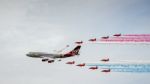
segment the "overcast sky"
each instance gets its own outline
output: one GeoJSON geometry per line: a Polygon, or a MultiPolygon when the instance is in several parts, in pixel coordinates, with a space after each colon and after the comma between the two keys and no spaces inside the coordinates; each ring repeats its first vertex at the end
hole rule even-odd
{"type": "Polygon", "coordinates": [[[54,64],[42,63],[40,59],[30,58],[24,55],[30,51],[36,51],[53,52],[53,50],[58,50],[66,46],[66,45],[70,45],[69,51],[75,46],[74,42],[82,40],[85,42],[92,38],[99,38],[102,36],[112,35],[116,33],[129,34],[150,34],[150,0],[0,0],[0,51],[0,83],[3,84],[51,84],[49,83],[58,84],[116,84],[143,84],[150,84],[149,76],[150,78],[150,73],[116,73],[104,74],[99,71],[101,70],[93,71],[88,70],[88,67],[80,68],[73,66],[66,65],[65,62],[74,60],[78,63],[96,61],[108,55],[112,60],[118,59],[119,60],[150,60],[150,46],[142,45],[107,45],[91,44],[87,44],[83,45],[81,51],[81,55],[78,57],[69,58],[65,59],[61,62],[55,62],[54,64]]]}

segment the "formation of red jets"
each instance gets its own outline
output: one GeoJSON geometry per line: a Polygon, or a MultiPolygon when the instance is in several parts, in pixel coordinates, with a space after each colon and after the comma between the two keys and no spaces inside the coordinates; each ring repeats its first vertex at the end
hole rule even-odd
{"type": "MultiPolygon", "coordinates": [[[[105,62],[109,62],[110,61],[109,58],[103,58],[105,59],[101,59],[100,61],[105,62]]],[[[79,67],[83,67],[87,64],[83,63],[80,63],[82,64],[80,64],[75,65],[79,67]]],[[[98,69],[98,66],[93,66],[88,69],[94,70],[98,69]]],[[[92,38],[87,41],[94,42],[98,40],[96,38],[92,38]]],[[[71,65],[75,64],[75,61],[68,61],[70,62],[66,62],[66,64],[70,64],[71,65]]],[[[104,69],[100,71],[103,72],[107,72],[105,73],[112,71],[109,69],[104,69]]],[[[82,42],[84,41],[76,41],[75,44],[79,44],[79,45],[84,43],[82,42]]],[[[101,39],[109,39],[109,36],[103,36],[105,37],[101,37],[101,39]]],[[[115,34],[112,36],[119,37],[122,35],[120,34],[115,34]]],[[[46,61],[47,59],[43,60],[41,61],[46,61]]]]}
{"type": "MultiPolygon", "coordinates": [[[[91,70],[97,70],[98,68],[98,66],[93,66],[88,68],[91,70]]],[[[83,67],[87,64],[83,63],[80,63],[82,64],[80,64],[75,65],[79,67],[83,67]]],[[[75,64],[75,61],[70,61],[68,62],[65,63],[71,65],[75,64]]],[[[107,72],[105,73],[112,71],[109,69],[104,69],[100,71],[103,72],[107,72]]],[[[109,60],[109,58],[104,58],[106,59],[102,59],[99,61],[108,62],[109,60]]]]}
{"type": "MultiPolygon", "coordinates": [[[[44,58],[43,57],[42,62],[46,62],[46,60],[49,64],[50,63],[54,62],[54,60],[49,60],[48,58],[44,58]]],[[[105,72],[106,73],[111,72],[111,69],[107,68],[108,69],[101,68],[101,72],[105,72]]],[[[96,70],[100,67],[96,66],[92,66],[88,68],[91,70],[96,70]]],[[[104,58],[99,61],[105,62],[109,62],[111,60],[108,58],[104,58]]],[[[70,62],[66,62],[66,64],[70,65],[74,65],[75,63],[75,61],[68,61],[70,62]]],[[[86,66],[86,64],[84,63],[80,63],[82,64],[78,64],[75,66],[82,67],[86,66]]],[[[91,38],[93,39],[89,39],[88,41],[93,42],[97,41],[97,38],[91,38]]],[[[76,41],[75,44],[81,45],[82,43],[83,45],[83,41],[76,41]]],[[[125,35],[117,34],[112,35],[117,38],[121,36],[123,36],[125,35]]],[[[107,36],[103,36],[105,37],[101,37],[101,39],[108,39],[111,37],[107,36]]],[[[70,54],[69,55],[73,53],[71,52],[67,54],[65,55],[67,55],[70,54]]],[[[66,46],[69,47],[69,45],[66,46]]],[[[62,60],[57,60],[60,61],[62,60]]]]}
{"type": "MultiPolygon", "coordinates": [[[[94,42],[98,40],[96,38],[92,38],[87,41],[94,42]]],[[[101,39],[109,39],[111,37],[107,36],[103,36],[105,37],[101,37],[101,39]]],[[[83,41],[76,41],[75,44],[83,44],[83,41]]],[[[121,35],[121,33],[117,34],[112,35],[116,37],[122,36],[121,35]]]]}

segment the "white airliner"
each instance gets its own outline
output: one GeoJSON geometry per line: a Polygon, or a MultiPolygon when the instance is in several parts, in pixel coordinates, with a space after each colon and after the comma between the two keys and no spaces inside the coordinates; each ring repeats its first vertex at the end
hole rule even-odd
{"type": "Polygon", "coordinates": [[[38,58],[43,58],[42,61],[48,61],[48,63],[50,63],[54,62],[54,59],[59,58],[61,59],[62,58],[72,57],[76,55],[79,55],[79,51],[81,47],[79,44],[78,46],[77,46],[71,51],[67,53],[62,54],[64,53],[60,54],[47,53],[43,52],[30,52],[27,54],[25,54],[29,57],[38,58]],[[49,59],[47,58],[51,58],[51,60],[49,59]]]}

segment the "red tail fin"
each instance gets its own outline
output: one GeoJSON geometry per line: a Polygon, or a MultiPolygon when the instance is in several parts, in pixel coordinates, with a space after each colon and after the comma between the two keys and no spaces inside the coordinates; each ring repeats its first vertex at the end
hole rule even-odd
{"type": "Polygon", "coordinates": [[[76,46],[73,50],[66,54],[64,55],[66,56],[70,56],[79,55],[79,51],[81,47],[79,44],[78,46],[76,46]]]}

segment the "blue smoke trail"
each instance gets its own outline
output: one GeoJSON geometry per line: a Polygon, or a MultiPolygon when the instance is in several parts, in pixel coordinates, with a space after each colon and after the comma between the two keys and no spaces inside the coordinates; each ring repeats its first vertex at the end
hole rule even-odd
{"type": "Polygon", "coordinates": [[[140,73],[146,72],[144,73],[149,72],[150,72],[150,68],[111,68],[110,67],[111,71],[116,72],[139,72],[137,73],[141,72],[140,73]]]}
{"type": "Polygon", "coordinates": [[[99,66],[99,68],[104,69],[111,69],[112,72],[139,72],[137,73],[141,72],[139,73],[145,72],[143,73],[150,72],[150,64],[87,64],[87,66],[99,66]]]}

